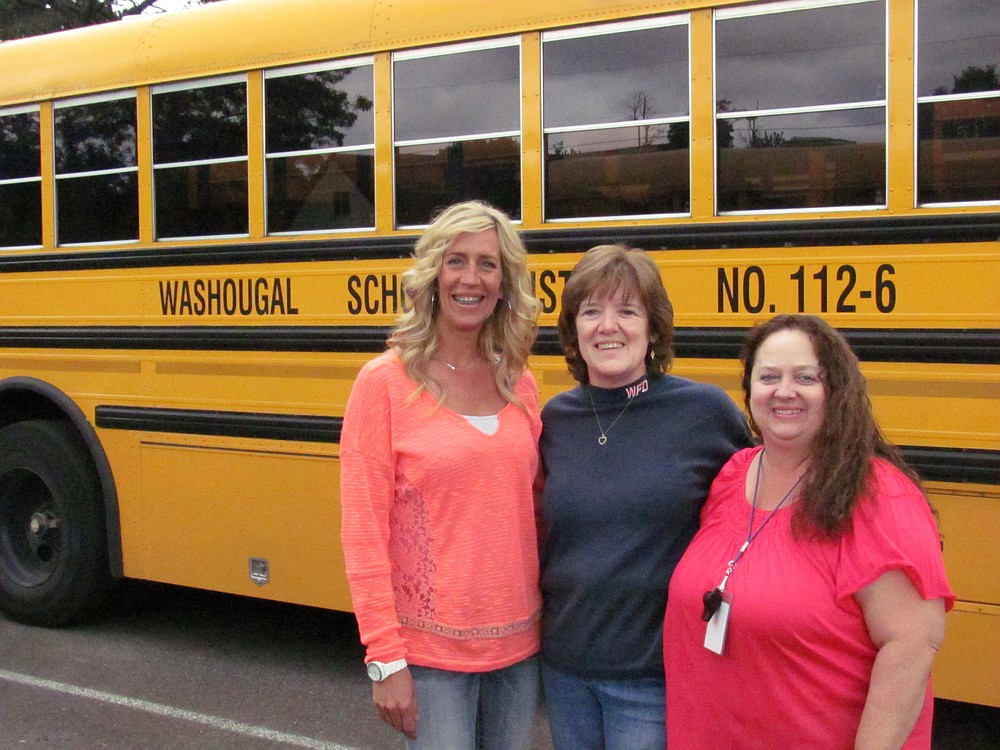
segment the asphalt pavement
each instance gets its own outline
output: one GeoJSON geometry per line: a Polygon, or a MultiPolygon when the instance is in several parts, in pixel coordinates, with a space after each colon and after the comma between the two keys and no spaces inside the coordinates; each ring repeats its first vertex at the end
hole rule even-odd
{"type": "MultiPolygon", "coordinates": [[[[23,626],[0,617],[0,750],[278,750],[284,748],[311,748],[315,750],[385,750],[402,747],[397,734],[375,716],[353,615],[152,584],[128,582],[113,609],[92,623],[54,630],[23,626]]],[[[1000,709],[939,701],[936,710],[933,750],[1000,750],[1000,709]]],[[[552,750],[544,717],[540,712],[532,750],[552,750]]]]}

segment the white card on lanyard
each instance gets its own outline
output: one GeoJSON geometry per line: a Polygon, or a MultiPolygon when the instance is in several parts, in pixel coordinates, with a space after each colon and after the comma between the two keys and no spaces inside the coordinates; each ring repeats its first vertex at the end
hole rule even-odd
{"type": "Polygon", "coordinates": [[[728,621],[733,596],[727,592],[722,592],[722,599],[718,609],[707,623],[704,644],[705,648],[717,654],[722,655],[724,650],[728,621]]]}

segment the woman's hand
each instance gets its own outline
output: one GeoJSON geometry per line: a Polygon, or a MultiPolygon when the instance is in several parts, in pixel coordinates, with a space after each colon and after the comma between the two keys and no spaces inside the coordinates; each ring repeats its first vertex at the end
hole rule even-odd
{"type": "Polygon", "coordinates": [[[885,573],[856,594],[855,598],[862,610],[869,634],[878,651],[874,664],[868,694],[855,742],[857,750],[900,748],[913,729],[925,699],[928,677],[934,656],[943,641],[945,629],[945,609],[942,599],[923,600],[905,572],[894,570],[885,573]]]}
{"type": "Polygon", "coordinates": [[[389,724],[412,740],[416,740],[418,712],[415,687],[409,668],[405,668],[381,681],[373,683],[373,702],[382,720],[389,724]]]}

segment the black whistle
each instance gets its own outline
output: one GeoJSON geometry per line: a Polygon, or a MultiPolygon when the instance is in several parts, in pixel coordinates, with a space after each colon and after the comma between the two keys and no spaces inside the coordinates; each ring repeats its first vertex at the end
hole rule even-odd
{"type": "Polygon", "coordinates": [[[701,618],[704,622],[709,622],[719,609],[723,600],[722,593],[718,587],[710,591],[706,591],[703,596],[704,609],[701,618]]]}

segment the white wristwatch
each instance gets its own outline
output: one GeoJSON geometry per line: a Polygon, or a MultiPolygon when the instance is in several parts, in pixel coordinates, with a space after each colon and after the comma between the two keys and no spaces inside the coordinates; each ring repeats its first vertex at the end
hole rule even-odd
{"type": "Polygon", "coordinates": [[[375,682],[380,682],[395,673],[407,667],[407,663],[405,659],[401,659],[386,663],[375,661],[369,662],[366,666],[368,675],[371,680],[375,682]]]}

